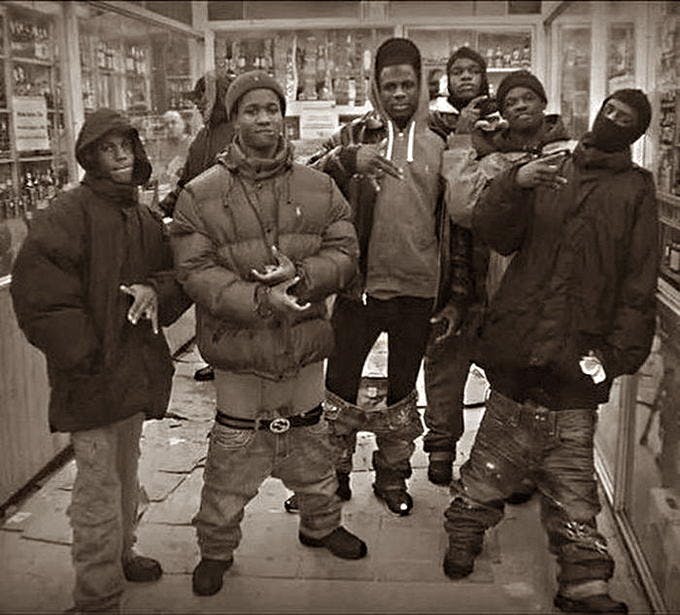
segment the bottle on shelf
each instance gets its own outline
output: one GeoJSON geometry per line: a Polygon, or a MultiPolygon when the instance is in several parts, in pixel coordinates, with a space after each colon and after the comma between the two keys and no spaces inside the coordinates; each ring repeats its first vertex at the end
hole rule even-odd
{"type": "Polygon", "coordinates": [[[496,47],[494,54],[494,65],[492,65],[496,68],[502,68],[503,66],[503,52],[499,43],[496,47]]]}

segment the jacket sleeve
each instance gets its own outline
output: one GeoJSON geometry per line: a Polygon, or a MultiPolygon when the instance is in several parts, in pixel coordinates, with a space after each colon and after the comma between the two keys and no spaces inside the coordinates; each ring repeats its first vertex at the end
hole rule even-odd
{"type": "Polygon", "coordinates": [[[358,145],[351,143],[350,135],[352,128],[351,124],[341,128],[323,143],[322,147],[307,160],[307,165],[330,176],[340,189],[345,198],[349,198],[350,192],[350,180],[356,173],[356,157],[358,145]]]}
{"type": "Polygon", "coordinates": [[[178,200],[174,219],[170,226],[171,243],[178,280],[189,297],[208,311],[216,318],[233,321],[245,325],[249,325],[262,320],[256,311],[257,305],[255,295],[257,283],[244,280],[235,272],[226,267],[218,261],[214,243],[207,231],[192,191],[189,186],[182,191],[178,200]]]}
{"type": "Polygon", "coordinates": [[[86,306],[86,290],[84,286],[84,248],[81,238],[84,234],[82,213],[74,207],[66,207],[57,202],[36,217],[18,254],[13,269],[10,289],[15,313],[20,327],[30,342],[44,353],[49,363],[64,371],[74,370],[88,372],[93,368],[100,346],[93,322],[86,306]]]}
{"type": "Polygon", "coordinates": [[[351,219],[352,215],[350,207],[332,180],[328,177],[328,190],[330,194],[330,211],[327,225],[323,232],[321,246],[317,253],[302,260],[298,265],[298,273],[302,278],[296,290],[302,300],[318,301],[346,287],[356,275],[359,251],[356,232],[351,219]]]}
{"type": "Polygon", "coordinates": [[[162,235],[160,248],[162,252],[161,257],[161,268],[150,275],[147,282],[155,289],[158,298],[159,324],[164,327],[168,327],[178,319],[191,305],[192,301],[184,291],[177,280],[177,276],[173,266],[173,260],[168,235],[163,227],[159,230],[162,235]]]}
{"type": "Polygon", "coordinates": [[[466,228],[471,228],[473,211],[482,193],[488,182],[502,171],[508,168],[509,164],[502,155],[492,153],[479,160],[470,134],[458,135],[454,133],[448,138],[448,148],[443,152],[442,163],[442,173],[445,183],[445,200],[449,214],[453,222],[466,228]]]}
{"type": "Polygon", "coordinates": [[[481,238],[488,246],[502,255],[507,256],[518,250],[524,241],[532,211],[533,191],[520,188],[516,183],[515,177],[518,167],[513,167],[493,179],[483,192],[473,212],[472,219],[473,232],[481,238]]]}
{"type": "Polygon", "coordinates": [[[624,276],[619,287],[619,295],[613,329],[606,339],[607,347],[603,350],[604,366],[607,376],[613,378],[623,374],[633,374],[639,369],[649,354],[655,330],[656,298],[655,298],[658,276],[659,257],[658,248],[658,215],[654,187],[651,177],[646,176],[644,193],[641,198],[628,244],[627,259],[624,276]]]}

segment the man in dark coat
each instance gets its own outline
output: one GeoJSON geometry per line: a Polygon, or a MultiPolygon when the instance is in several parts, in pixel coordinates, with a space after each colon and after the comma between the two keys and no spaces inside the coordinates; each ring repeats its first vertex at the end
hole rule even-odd
{"type": "Polygon", "coordinates": [[[493,391],[469,458],[453,488],[455,496],[445,514],[449,543],[443,569],[452,579],[468,576],[481,549],[485,530],[502,520],[504,499],[527,474],[541,491],[542,519],[560,568],[555,606],[571,612],[627,612],[626,604],[612,599],[606,590],[615,565],[594,520],[600,510],[593,464],[593,441],[598,405],[607,401],[613,378],[636,372],[650,351],[655,321],[655,294],[658,267],[657,212],[652,175],[631,162],[630,145],[646,131],[652,114],[648,100],[640,90],[619,90],[605,100],[591,130],[580,141],[573,155],[558,153],[509,169],[493,180],[473,212],[473,231],[502,255],[516,253],[493,300],[481,335],[476,360],[485,370],[493,391]]]}
{"type": "Polygon", "coordinates": [[[169,325],[191,304],[173,277],[171,254],[162,222],[137,201],[138,186],[147,182],[152,170],[136,131],[121,114],[104,108],[88,117],[77,139],[76,157],[87,173],[79,186],[60,195],[50,207],[35,218],[12,271],[11,293],[18,322],[30,342],[45,354],[51,390],[49,410],[50,430],[71,433],[77,471],[69,512],[73,529],[73,559],[76,575],[74,598],[77,611],[118,611],[125,581],[155,581],[163,574],[158,561],[135,554],[134,549],[139,487],[137,473],[141,429],[144,418],[162,418],[167,409],[174,370],[166,342],[158,327],[169,325]]]}

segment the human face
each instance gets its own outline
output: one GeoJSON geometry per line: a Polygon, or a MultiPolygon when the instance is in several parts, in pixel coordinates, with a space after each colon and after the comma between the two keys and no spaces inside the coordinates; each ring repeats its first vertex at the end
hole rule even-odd
{"type": "Polygon", "coordinates": [[[418,78],[413,67],[407,64],[389,66],[382,69],[379,76],[379,95],[381,103],[389,117],[399,124],[406,124],[416,111],[418,100],[418,78]]]}
{"type": "Polygon", "coordinates": [[[432,73],[428,82],[428,86],[429,98],[431,100],[435,99],[438,95],[440,86],[440,80],[443,74],[442,71],[437,70],[432,73]]]}
{"type": "Polygon", "coordinates": [[[259,157],[272,158],[277,146],[279,137],[283,129],[283,119],[279,99],[276,93],[270,89],[260,88],[248,92],[239,100],[235,126],[239,133],[243,147],[259,157]]]}
{"type": "Polygon", "coordinates": [[[168,137],[172,139],[180,139],[184,133],[184,123],[179,113],[172,111],[166,113],[164,116],[164,122],[168,137]]]}
{"type": "Polygon", "coordinates": [[[624,128],[628,128],[634,126],[638,121],[638,113],[635,108],[615,98],[610,98],[606,103],[603,110],[604,116],[618,126],[624,128]]]}
{"type": "Polygon", "coordinates": [[[502,115],[508,122],[510,130],[518,132],[530,132],[538,129],[541,125],[543,121],[543,114],[546,105],[540,97],[532,90],[526,87],[518,86],[509,90],[503,102],[502,115]]]}
{"type": "Polygon", "coordinates": [[[469,58],[458,58],[452,64],[448,74],[449,89],[453,96],[464,101],[471,100],[479,95],[483,77],[483,71],[477,62],[469,58]]]}
{"type": "Polygon", "coordinates": [[[132,183],[132,179],[134,163],[134,149],[132,140],[128,134],[116,133],[107,133],[96,145],[96,155],[97,163],[101,173],[110,177],[115,183],[128,184],[132,183]]]}

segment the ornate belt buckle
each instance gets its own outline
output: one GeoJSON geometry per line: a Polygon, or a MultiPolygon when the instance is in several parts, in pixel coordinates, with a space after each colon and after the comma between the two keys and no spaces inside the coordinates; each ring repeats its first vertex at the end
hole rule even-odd
{"type": "Polygon", "coordinates": [[[282,417],[278,417],[271,420],[269,424],[269,431],[275,434],[281,434],[286,432],[290,429],[291,425],[289,419],[282,417]]]}

